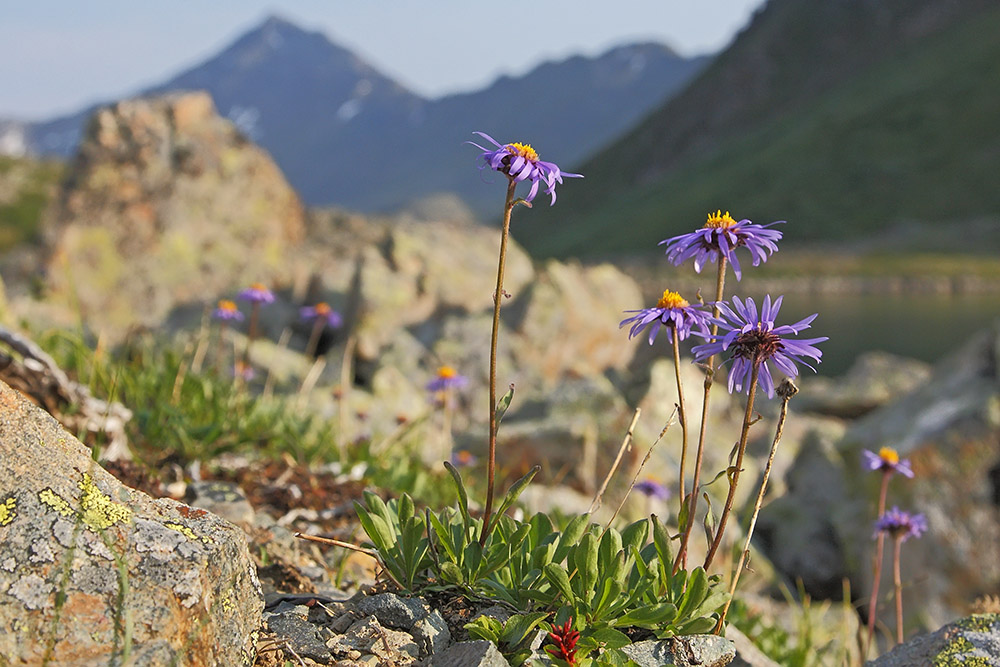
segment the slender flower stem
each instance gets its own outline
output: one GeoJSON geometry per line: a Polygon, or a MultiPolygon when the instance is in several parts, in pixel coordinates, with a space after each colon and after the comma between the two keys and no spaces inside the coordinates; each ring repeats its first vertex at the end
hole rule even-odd
{"type": "Polygon", "coordinates": [[[727,613],[733,599],[741,573],[749,556],[749,551],[752,537],[765,494],[770,473],[772,468],[778,445],[782,437],[784,424],[786,419],[788,402],[798,390],[790,381],[781,386],[778,391],[782,398],[782,403],[774,437],[747,532],[744,547],[733,575],[729,591],[730,597],[722,611],[721,615],[715,630],[717,634],[722,631],[727,613]]]}
{"type": "Polygon", "coordinates": [[[680,370],[679,335],[676,326],[671,326],[675,374],[678,396],[678,416],[682,433],[682,443],[679,476],[679,499],[680,507],[679,511],[683,511],[685,499],[685,479],[687,463],[688,437],[688,428],[680,370]]]}
{"type": "Polygon", "coordinates": [[[900,575],[899,564],[899,557],[900,551],[903,545],[903,533],[893,536],[892,565],[892,582],[896,589],[896,644],[903,644],[903,579],[900,575]]]}
{"type": "Polygon", "coordinates": [[[749,429],[751,423],[760,365],[760,360],[755,360],[752,365],[751,376],[749,384],[747,402],[741,433],[736,461],[730,477],[730,485],[728,495],[719,520],[719,525],[713,541],[710,547],[703,568],[708,570],[721,543],[727,521],[733,505],[746,449],[749,429]]]}
{"type": "MultiPolygon", "coordinates": [[[[706,375],[704,386],[703,402],[698,444],[692,482],[691,497],[687,521],[683,531],[680,547],[672,569],[673,573],[677,572],[682,565],[686,567],[687,549],[696,512],[699,492],[700,473],[702,468],[709,406],[709,400],[714,374],[714,355],[706,360],[706,375]]],[[[718,267],[716,297],[716,303],[721,302],[723,298],[727,263],[725,256],[719,256],[718,267]]],[[[713,308],[713,316],[718,319],[720,312],[716,304],[713,308]]],[[[712,325],[711,332],[713,338],[718,332],[718,325],[712,325]]]]}
{"type": "Polygon", "coordinates": [[[306,347],[305,353],[306,357],[313,357],[317,351],[320,338],[325,326],[325,320],[321,317],[316,317],[311,331],[309,340],[306,347]]]}
{"type": "Polygon", "coordinates": [[[244,355],[244,364],[250,364],[250,349],[257,336],[260,307],[260,302],[254,301],[251,308],[251,314],[248,333],[247,343],[244,355]]]}
{"type": "Polygon", "coordinates": [[[896,613],[896,636],[897,644],[902,644],[904,639],[903,624],[902,588],[900,563],[901,555],[901,546],[903,539],[903,532],[894,536],[894,586],[896,613]]]}
{"type": "MultiPolygon", "coordinates": [[[[876,538],[876,551],[873,563],[873,578],[868,610],[867,627],[867,632],[862,652],[862,658],[867,657],[874,636],[877,613],[877,608],[884,553],[885,539],[885,532],[879,531],[876,538]]],[[[889,480],[892,474],[892,469],[884,469],[882,475],[877,511],[877,516],[881,517],[885,512],[889,480]]]]}
{"type": "Polygon", "coordinates": [[[487,473],[488,477],[487,495],[483,518],[483,524],[479,542],[481,546],[485,546],[491,527],[490,523],[494,496],[496,439],[497,435],[496,408],[497,404],[496,389],[497,352],[501,306],[503,294],[503,281],[511,215],[515,201],[514,197],[516,184],[513,178],[509,178],[505,204],[498,264],[496,289],[494,295],[494,310],[491,341],[489,387],[489,433],[487,473]]]}

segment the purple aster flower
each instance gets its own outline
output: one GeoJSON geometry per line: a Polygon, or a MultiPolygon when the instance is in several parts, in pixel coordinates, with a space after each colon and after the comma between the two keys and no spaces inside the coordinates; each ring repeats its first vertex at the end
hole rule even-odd
{"type": "Polygon", "coordinates": [[[705,337],[709,336],[708,324],[712,318],[710,314],[699,306],[692,306],[676,292],[665,291],[655,307],[636,310],[629,310],[625,313],[638,313],[620,322],[619,329],[630,323],[632,323],[628,338],[636,337],[647,325],[651,325],[649,333],[649,343],[652,344],[662,325],[677,330],[678,340],[685,340],[690,334],[693,328],[697,328],[697,334],[705,337]]]}
{"type": "Polygon", "coordinates": [[[325,320],[326,325],[332,328],[339,328],[342,324],[342,317],[325,302],[320,302],[313,306],[309,306],[300,308],[300,317],[305,320],[314,321],[321,320],[325,320]]]}
{"type": "Polygon", "coordinates": [[[550,206],[556,202],[556,184],[562,184],[564,178],[583,178],[580,174],[562,172],[556,163],[541,161],[536,151],[529,144],[511,143],[502,145],[485,133],[473,132],[495,145],[496,149],[490,150],[471,141],[467,142],[483,151],[479,156],[486,162],[479,169],[489,168],[502,173],[515,182],[531,180],[531,187],[525,201],[530,202],[535,198],[541,182],[546,185],[545,193],[551,196],[550,206]]]}
{"type": "Polygon", "coordinates": [[[885,512],[875,523],[875,537],[881,532],[886,532],[905,541],[911,537],[919,537],[929,528],[924,514],[911,514],[901,510],[897,506],[891,509],[885,512]]]}
{"type": "Polygon", "coordinates": [[[670,492],[668,488],[662,484],[652,479],[646,479],[636,484],[634,488],[636,491],[648,497],[657,499],[665,502],[670,496],[670,492]]]}
{"type": "Polygon", "coordinates": [[[798,375],[797,362],[816,370],[800,357],[809,357],[819,363],[822,353],[814,345],[829,339],[826,337],[796,340],[787,337],[792,334],[797,334],[808,328],[817,315],[812,315],[792,325],[775,326],[775,322],[783,297],[778,297],[772,304],[770,295],[766,295],[759,315],[753,298],[747,298],[745,302],[733,296],[731,309],[725,302],[716,303],[722,318],[711,320],[719,326],[720,333],[712,338],[712,342],[692,347],[696,362],[702,362],[715,355],[732,350],[730,359],[733,363],[729,373],[729,393],[749,391],[749,383],[754,365],[759,366],[758,382],[770,398],[774,396],[775,386],[767,362],[771,362],[787,376],[794,377],[798,375]]]}
{"type": "Polygon", "coordinates": [[[449,366],[441,366],[438,370],[435,378],[425,386],[429,392],[441,392],[455,388],[462,388],[468,384],[468,379],[464,376],[458,374],[456,370],[449,366]]]}
{"type": "Polygon", "coordinates": [[[911,470],[909,459],[900,459],[898,452],[892,448],[888,447],[882,447],[877,454],[867,450],[862,451],[864,463],[871,471],[880,470],[883,472],[897,472],[909,478],[913,478],[915,473],[911,470]]]}
{"type": "Polygon", "coordinates": [[[275,299],[273,294],[266,286],[261,283],[253,283],[247,288],[243,290],[238,294],[238,298],[254,303],[271,304],[275,299]]]}
{"type": "Polygon", "coordinates": [[[693,256],[695,269],[699,273],[707,261],[715,263],[721,254],[732,266],[737,280],[741,280],[741,267],[735,252],[738,247],[746,247],[752,256],[754,267],[767,260],[768,256],[777,250],[776,242],[782,238],[782,232],[767,228],[785,221],[779,221],[763,225],[756,224],[747,219],[737,221],[727,212],[723,215],[720,210],[715,214],[709,214],[706,224],[699,230],[662,240],[658,245],[666,244],[666,256],[671,263],[678,266],[693,256]]]}
{"type": "Polygon", "coordinates": [[[238,309],[236,303],[230,300],[220,300],[216,308],[213,312],[213,317],[224,322],[231,321],[242,321],[245,317],[238,309]]]}

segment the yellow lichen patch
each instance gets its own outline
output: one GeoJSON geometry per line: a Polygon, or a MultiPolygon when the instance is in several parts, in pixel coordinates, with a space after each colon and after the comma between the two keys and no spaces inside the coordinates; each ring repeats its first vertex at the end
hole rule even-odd
{"type": "Polygon", "coordinates": [[[180,533],[189,539],[195,541],[200,541],[206,544],[210,544],[214,542],[211,538],[203,536],[199,536],[192,530],[188,527],[182,524],[173,522],[165,522],[165,526],[180,533]]]}
{"type": "Polygon", "coordinates": [[[40,502],[59,514],[65,517],[71,516],[73,512],[72,506],[67,501],[57,494],[50,488],[45,488],[37,494],[40,502]]]}
{"type": "Polygon", "coordinates": [[[6,498],[2,504],[0,504],[0,527],[9,525],[17,516],[16,509],[16,500],[12,495],[11,497],[6,498]]]}
{"type": "Polygon", "coordinates": [[[83,522],[89,527],[96,530],[104,530],[118,523],[128,523],[132,516],[132,510],[124,505],[112,501],[110,497],[100,491],[89,474],[84,472],[82,480],[77,484],[82,493],[80,501],[81,505],[83,522]]]}

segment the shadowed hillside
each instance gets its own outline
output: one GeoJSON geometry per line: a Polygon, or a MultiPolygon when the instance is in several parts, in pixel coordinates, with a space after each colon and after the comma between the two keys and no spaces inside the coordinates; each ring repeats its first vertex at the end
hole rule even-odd
{"type": "Polygon", "coordinates": [[[795,239],[840,241],[868,237],[900,224],[995,219],[1000,212],[1000,193],[986,177],[1000,155],[1000,142],[993,128],[1000,103],[1000,43],[994,38],[1000,28],[1000,8],[973,0],[943,4],[918,0],[888,5],[857,0],[819,4],[772,0],[728,49],[696,81],[619,142],[579,167],[590,187],[567,188],[558,208],[542,223],[520,231],[520,238],[534,254],[559,256],[643,252],[658,241],[700,223],[709,209],[730,207],[734,215],[763,222],[783,218],[795,223],[795,239]]]}

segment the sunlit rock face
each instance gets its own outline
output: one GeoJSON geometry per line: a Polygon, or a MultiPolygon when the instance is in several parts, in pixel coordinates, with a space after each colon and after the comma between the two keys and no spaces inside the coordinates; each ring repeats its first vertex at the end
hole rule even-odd
{"type": "Polygon", "coordinates": [[[177,303],[200,300],[236,284],[280,279],[287,262],[288,248],[304,237],[303,209],[298,198],[268,154],[245,139],[230,122],[219,117],[206,93],[177,93],[158,98],[125,101],[99,110],[93,117],[56,202],[46,220],[49,251],[48,286],[54,299],[72,306],[97,329],[115,333],[134,323],[154,325],[177,303]]]}

